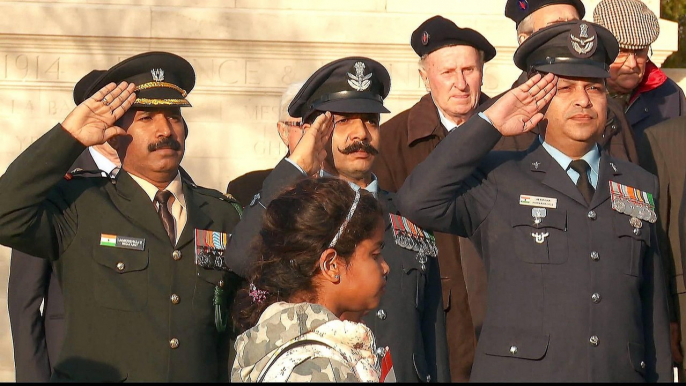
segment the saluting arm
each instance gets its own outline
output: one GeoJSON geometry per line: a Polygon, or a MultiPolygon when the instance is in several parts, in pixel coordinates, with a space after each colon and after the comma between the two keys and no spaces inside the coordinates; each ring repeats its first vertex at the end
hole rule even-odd
{"type": "Polygon", "coordinates": [[[539,112],[552,98],[556,91],[557,77],[550,73],[543,77],[536,75],[524,84],[508,92],[484,112],[484,116],[474,116],[447,136],[426,159],[415,168],[398,192],[398,207],[403,214],[420,226],[433,230],[469,237],[489,213],[493,206],[497,193],[496,184],[487,179],[488,165],[480,169],[481,162],[502,136],[512,136],[521,134],[531,130],[544,116],[539,112]]]}
{"type": "Polygon", "coordinates": [[[57,125],[28,148],[10,165],[6,172],[0,179],[0,244],[5,245],[36,256],[55,260],[72,238],[76,230],[77,216],[67,195],[58,184],[64,177],[69,168],[87,146],[103,143],[113,136],[125,133],[122,129],[112,126],[134,102],[135,96],[133,92],[133,84],[129,85],[124,82],[118,87],[113,83],[103,88],[74,109],[61,125],[57,125]],[[104,97],[111,103],[102,103],[104,97]]]}

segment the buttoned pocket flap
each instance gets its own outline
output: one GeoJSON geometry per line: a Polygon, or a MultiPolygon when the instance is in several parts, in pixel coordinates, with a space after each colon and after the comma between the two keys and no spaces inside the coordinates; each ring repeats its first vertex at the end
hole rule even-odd
{"type": "Polygon", "coordinates": [[[539,217],[540,221],[540,224],[535,224],[535,218],[532,211],[535,207],[519,205],[512,210],[511,225],[514,227],[523,226],[527,226],[535,228],[552,228],[563,231],[566,231],[567,220],[566,211],[561,209],[542,208],[545,210],[545,216],[539,217]]]}
{"type": "Polygon", "coordinates": [[[209,283],[220,287],[224,285],[223,281],[225,277],[225,272],[211,269],[205,269],[198,266],[198,277],[209,283]]]}
{"type": "Polygon", "coordinates": [[[546,354],[549,342],[549,335],[540,332],[490,327],[490,328],[482,330],[479,343],[484,353],[488,355],[503,357],[508,357],[531,360],[541,360],[546,354]]]}
{"type": "Polygon", "coordinates": [[[532,213],[533,207],[525,206],[516,206],[513,210],[510,221],[513,229],[512,236],[513,250],[518,259],[524,262],[534,264],[565,264],[568,258],[568,244],[566,211],[558,209],[545,209],[545,216],[538,217],[539,223],[535,222],[536,218],[532,213]]]}
{"type": "Polygon", "coordinates": [[[618,213],[613,213],[613,225],[616,235],[620,237],[629,237],[635,240],[644,242],[648,246],[650,246],[650,222],[640,220],[636,221],[641,223],[640,228],[637,228],[630,223],[631,217],[627,215],[618,213]]]}
{"type": "Polygon", "coordinates": [[[145,270],[148,266],[149,260],[149,254],[147,250],[141,251],[127,249],[102,246],[97,246],[93,248],[92,256],[93,260],[97,263],[112,270],[114,272],[121,274],[145,270]]]}
{"type": "Polygon", "coordinates": [[[628,342],[628,353],[630,362],[633,368],[642,375],[645,375],[646,369],[645,357],[645,353],[644,346],[640,344],[636,343],[628,342]]]}

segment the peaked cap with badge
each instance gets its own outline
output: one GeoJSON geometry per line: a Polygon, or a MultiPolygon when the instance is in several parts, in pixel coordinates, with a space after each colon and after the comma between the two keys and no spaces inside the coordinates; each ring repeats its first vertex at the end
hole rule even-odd
{"type": "Polygon", "coordinates": [[[422,23],[411,35],[411,46],[418,56],[422,57],[431,53],[443,47],[455,45],[464,45],[471,46],[483,52],[485,63],[494,58],[496,54],[496,49],[481,33],[469,28],[460,28],[454,22],[439,15],[436,15],[422,23]]]}
{"type": "Polygon", "coordinates": [[[536,11],[544,7],[551,5],[566,4],[574,6],[579,14],[580,19],[584,17],[585,13],[585,8],[581,0],[507,0],[505,11],[505,16],[512,19],[518,27],[522,20],[536,11]]]}
{"type": "Polygon", "coordinates": [[[192,107],[186,98],[195,85],[195,71],[189,62],[180,56],[166,52],[146,52],[124,60],[106,71],[98,72],[100,76],[94,79],[89,77],[95,70],[81,80],[92,82],[89,87],[75,87],[73,99],[82,101],[89,97],[103,87],[112,82],[117,83],[124,81],[135,84],[136,99],[132,107],[192,107]]]}
{"type": "Polygon", "coordinates": [[[318,70],[308,79],[289,105],[288,110],[289,115],[293,117],[301,117],[304,121],[315,112],[354,113],[390,113],[384,106],[383,101],[390,92],[390,75],[384,66],[377,61],[364,57],[347,57],[332,62],[325,65],[318,70]]]}
{"type": "Polygon", "coordinates": [[[571,21],[544,28],[534,33],[520,45],[514,55],[514,61],[518,68],[526,72],[535,71],[546,73],[553,73],[559,76],[568,77],[609,78],[609,66],[615,59],[619,51],[618,43],[613,34],[605,28],[596,24],[585,21],[571,21]]]}

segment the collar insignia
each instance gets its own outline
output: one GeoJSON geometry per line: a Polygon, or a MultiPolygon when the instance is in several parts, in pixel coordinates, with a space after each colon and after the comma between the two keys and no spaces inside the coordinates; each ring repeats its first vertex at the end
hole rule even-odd
{"type": "Polygon", "coordinates": [[[365,64],[361,62],[357,62],[354,66],[356,73],[355,75],[348,73],[347,74],[349,77],[348,82],[351,87],[358,91],[363,91],[367,89],[371,85],[371,81],[372,73],[365,75],[364,72],[365,68],[365,64]]]}

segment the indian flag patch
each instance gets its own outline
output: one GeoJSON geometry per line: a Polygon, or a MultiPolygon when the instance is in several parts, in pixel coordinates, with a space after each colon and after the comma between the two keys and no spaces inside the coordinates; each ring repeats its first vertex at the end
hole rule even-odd
{"type": "Polygon", "coordinates": [[[103,246],[116,247],[116,240],[117,236],[116,235],[106,234],[101,234],[101,236],[100,245],[103,246]]]}

